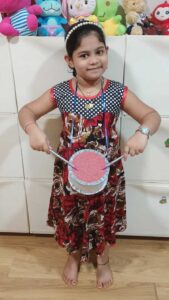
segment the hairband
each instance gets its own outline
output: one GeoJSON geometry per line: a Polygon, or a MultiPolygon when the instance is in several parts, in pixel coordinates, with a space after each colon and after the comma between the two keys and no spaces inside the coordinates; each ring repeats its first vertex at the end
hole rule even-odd
{"type": "Polygon", "coordinates": [[[100,29],[101,29],[102,33],[103,31],[101,25],[97,23],[89,21],[84,21],[80,22],[77,22],[77,26],[76,24],[68,33],[65,39],[65,42],[67,42],[67,41],[73,32],[77,29],[85,25],[93,25],[100,29]]]}

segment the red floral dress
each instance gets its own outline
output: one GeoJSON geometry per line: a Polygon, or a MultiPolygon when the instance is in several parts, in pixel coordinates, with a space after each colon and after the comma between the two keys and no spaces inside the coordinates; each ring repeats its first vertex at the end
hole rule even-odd
{"type": "MultiPolygon", "coordinates": [[[[104,190],[94,195],[87,196],[80,194],[72,189],[68,180],[68,170],[67,165],[62,161],[56,158],[54,166],[54,172],[53,183],[48,214],[48,226],[55,226],[55,236],[58,243],[70,253],[82,249],[82,261],[87,261],[90,250],[95,250],[97,254],[102,254],[106,244],[114,245],[116,232],[124,231],[126,227],[125,177],[124,179],[124,172],[121,160],[111,166],[107,185],[104,190]]],[[[51,95],[62,115],[63,123],[63,129],[60,138],[60,143],[58,149],[58,153],[68,160],[72,154],[81,149],[93,149],[98,151],[103,154],[107,153],[107,157],[109,161],[113,160],[121,155],[119,147],[119,140],[116,128],[116,124],[124,101],[127,93],[127,87],[115,81],[107,80],[104,88],[105,112],[103,112],[101,92],[94,97],[85,98],[77,94],[75,108],[74,101],[75,92],[72,86],[72,80],[68,80],[55,85],[51,90],[51,95]],[[107,128],[108,136],[108,147],[106,147],[105,138],[105,127],[107,128]],[[72,123],[74,121],[73,138],[71,136],[72,123]]]]}

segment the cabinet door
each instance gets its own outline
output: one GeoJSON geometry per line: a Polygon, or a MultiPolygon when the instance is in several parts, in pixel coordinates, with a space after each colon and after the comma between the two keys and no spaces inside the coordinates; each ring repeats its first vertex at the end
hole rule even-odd
{"type": "MultiPolygon", "coordinates": [[[[149,138],[147,147],[143,153],[137,156],[128,158],[127,162],[124,162],[125,172],[126,170],[126,176],[127,180],[132,181],[162,181],[168,182],[169,178],[168,166],[169,158],[169,148],[165,146],[165,142],[169,137],[169,130],[168,132],[169,124],[169,118],[162,118],[161,125],[157,133],[149,138]]],[[[122,134],[121,143],[121,148],[123,149],[124,144],[128,137],[132,136],[138,126],[138,124],[130,118],[126,116],[123,116],[122,121],[122,127],[121,136],[122,134]]]]}
{"type": "Polygon", "coordinates": [[[169,237],[169,219],[168,215],[169,209],[169,186],[165,185],[146,184],[142,185],[143,184],[128,184],[126,189],[127,203],[127,224],[128,222],[127,230],[122,234],[128,235],[160,237],[169,237]]]}
{"type": "Polygon", "coordinates": [[[28,102],[38,97],[45,91],[53,85],[60,81],[65,80],[71,77],[71,75],[64,60],[64,39],[61,37],[37,37],[18,37],[10,40],[10,46],[13,63],[14,75],[15,79],[17,100],[19,108],[28,102]]]}
{"type": "Polygon", "coordinates": [[[168,82],[169,74],[169,40],[167,36],[127,36],[127,48],[126,52],[125,75],[125,84],[133,91],[138,95],[138,97],[151,106],[153,106],[160,114],[164,116],[169,115],[169,102],[168,98],[169,92],[169,86],[168,82]]]}
{"type": "Polygon", "coordinates": [[[108,37],[106,38],[107,44],[109,48],[108,53],[109,62],[107,71],[105,73],[105,77],[121,82],[123,82],[124,68],[125,47],[125,36],[114,36],[112,37],[108,37]]]}
{"type": "Polygon", "coordinates": [[[52,183],[46,181],[40,182],[36,180],[32,181],[30,180],[26,180],[26,192],[28,204],[28,210],[30,226],[30,232],[33,233],[47,234],[54,233],[54,229],[50,227],[46,224],[48,212],[48,208],[50,197],[52,183]]]}
{"type": "Polygon", "coordinates": [[[27,233],[29,232],[27,215],[26,202],[25,194],[24,185],[22,181],[2,180],[0,182],[0,232],[10,232],[23,233],[27,233]]]}
{"type": "Polygon", "coordinates": [[[19,138],[17,120],[16,116],[12,114],[0,114],[0,139],[1,143],[0,156],[0,177],[7,177],[14,178],[23,177],[23,168],[22,164],[21,151],[19,138]]]}
{"type": "Polygon", "coordinates": [[[0,104],[1,102],[0,108],[0,112],[5,113],[3,112],[15,113],[16,111],[16,102],[15,98],[14,81],[12,71],[12,66],[11,62],[10,51],[8,41],[6,37],[0,36],[0,54],[1,52],[0,59],[0,89],[1,97],[0,104]]]}
{"type": "MultiPolygon", "coordinates": [[[[53,167],[55,158],[53,154],[49,155],[43,152],[35,151],[30,148],[29,143],[28,136],[24,133],[22,129],[20,129],[21,138],[22,142],[21,141],[22,148],[24,169],[26,178],[42,178],[46,179],[54,177],[53,176],[53,167]]],[[[59,135],[62,128],[62,123],[60,115],[52,116],[54,115],[49,115],[44,117],[37,123],[39,123],[39,127],[43,129],[47,135],[48,138],[54,150],[56,150],[59,140],[59,135]]]]}

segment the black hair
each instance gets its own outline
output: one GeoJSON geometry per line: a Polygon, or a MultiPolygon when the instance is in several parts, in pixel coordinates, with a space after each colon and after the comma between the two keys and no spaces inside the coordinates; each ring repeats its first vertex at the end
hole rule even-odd
{"type": "MultiPolygon", "coordinates": [[[[96,36],[97,36],[99,41],[103,43],[105,46],[106,48],[106,41],[104,33],[101,27],[98,25],[94,23],[90,22],[86,20],[83,20],[76,23],[69,27],[69,28],[65,35],[66,45],[66,50],[69,57],[72,57],[73,53],[79,46],[83,37],[88,35],[92,32],[95,32],[96,36]]],[[[76,71],[77,70],[73,69],[73,76],[76,76],[76,71]]]]}

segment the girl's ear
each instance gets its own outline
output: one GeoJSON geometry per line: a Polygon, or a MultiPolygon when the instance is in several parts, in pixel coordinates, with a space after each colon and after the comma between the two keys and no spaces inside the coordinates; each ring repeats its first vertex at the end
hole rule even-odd
{"type": "Polygon", "coordinates": [[[64,58],[69,68],[70,66],[71,69],[75,67],[74,66],[72,59],[67,55],[65,55],[64,58]]]}

